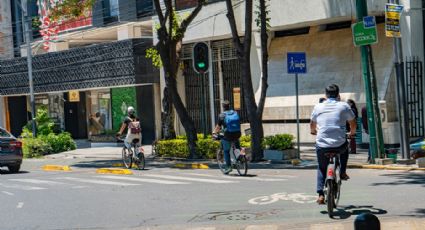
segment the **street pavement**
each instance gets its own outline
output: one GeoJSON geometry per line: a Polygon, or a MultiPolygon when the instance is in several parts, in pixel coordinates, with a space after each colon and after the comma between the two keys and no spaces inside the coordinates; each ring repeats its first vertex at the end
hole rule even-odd
{"type": "Polygon", "coordinates": [[[335,219],[330,219],[325,211],[327,207],[316,205],[315,182],[316,170],[307,168],[279,169],[275,168],[251,167],[246,177],[237,176],[234,171],[230,176],[223,176],[218,169],[181,169],[173,168],[166,162],[149,159],[146,170],[132,170],[133,175],[97,174],[95,169],[99,167],[110,167],[112,162],[120,161],[120,148],[97,148],[86,150],[86,154],[80,151],[49,156],[45,159],[32,159],[24,161],[21,174],[9,174],[5,169],[0,176],[0,201],[2,205],[0,220],[0,229],[193,229],[213,230],[218,229],[353,229],[354,219],[361,213],[370,212],[380,218],[382,229],[425,229],[425,171],[415,171],[349,169],[351,179],[343,184],[341,201],[335,219]],[[72,171],[42,171],[41,165],[59,163],[71,166],[72,171]]]}

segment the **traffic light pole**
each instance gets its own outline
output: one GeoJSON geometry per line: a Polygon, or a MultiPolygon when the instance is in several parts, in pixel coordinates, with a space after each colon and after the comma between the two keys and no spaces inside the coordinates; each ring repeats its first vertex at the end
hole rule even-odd
{"type": "MultiPolygon", "coordinates": [[[[361,52],[362,73],[365,90],[366,96],[366,102],[368,123],[369,135],[370,140],[371,158],[372,163],[375,163],[375,155],[378,151],[377,141],[376,136],[375,115],[373,109],[372,95],[372,91],[370,79],[370,69],[368,51],[367,46],[360,46],[361,52]]],[[[362,21],[364,16],[367,16],[367,5],[366,0],[356,0],[356,7],[357,21],[362,21]]]]}
{"type": "MultiPolygon", "coordinates": [[[[408,112],[405,107],[407,104],[405,88],[404,66],[402,48],[401,42],[401,38],[394,37],[393,50],[394,48],[394,63],[396,72],[397,86],[398,110],[399,121],[400,135],[400,146],[402,158],[405,159],[405,158],[410,159],[410,145],[409,136],[410,134],[408,128],[409,126],[408,121],[409,117],[408,112]]],[[[399,4],[399,0],[389,0],[389,3],[399,4]]]]}
{"type": "Polygon", "coordinates": [[[19,1],[17,2],[22,11],[24,16],[22,18],[22,25],[24,29],[24,31],[26,35],[26,41],[25,41],[27,48],[27,64],[29,80],[30,101],[31,107],[31,115],[32,131],[33,137],[36,137],[36,132],[35,107],[35,102],[34,93],[33,80],[32,59],[31,39],[32,33],[32,22],[30,14],[28,8],[27,1],[23,1],[23,5],[22,3],[21,5],[19,1]]]}
{"type": "Polygon", "coordinates": [[[211,42],[209,42],[209,68],[208,72],[209,84],[209,96],[210,108],[211,126],[211,132],[214,130],[215,126],[215,113],[214,94],[214,87],[213,74],[212,55],[212,49],[211,42]]]}

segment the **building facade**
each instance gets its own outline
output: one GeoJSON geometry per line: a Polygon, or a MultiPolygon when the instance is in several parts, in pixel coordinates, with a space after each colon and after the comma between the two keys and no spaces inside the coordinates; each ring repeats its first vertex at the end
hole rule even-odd
{"type": "MultiPolygon", "coordinates": [[[[60,129],[70,132],[74,138],[97,140],[104,134],[111,134],[117,132],[125,115],[128,106],[134,106],[141,119],[144,143],[151,143],[159,134],[160,110],[156,106],[155,100],[161,100],[154,95],[159,89],[159,71],[153,67],[150,60],[145,58],[146,50],[152,46],[152,24],[153,6],[152,1],[132,0],[125,1],[111,0],[97,0],[91,11],[79,18],[60,22],[55,28],[58,34],[53,34],[49,41],[43,41],[42,37],[36,38],[32,44],[34,85],[36,108],[45,107],[60,129]]],[[[26,58],[26,51],[19,41],[19,36],[15,36],[15,44],[22,57],[1,61],[2,68],[0,80],[1,90],[0,95],[5,98],[6,116],[9,120],[9,128],[14,134],[18,135],[30,116],[29,109],[26,58]],[[19,116],[10,116],[10,114],[19,114],[19,116]]],[[[37,16],[43,20],[49,1],[37,0],[37,16]]],[[[41,35],[45,35],[43,30],[45,25],[41,25],[41,35]]],[[[19,27],[14,29],[19,32],[19,27]]]]}
{"type": "MultiPolygon", "coordinates": [[[[299,101],[301,125],[301,142],[314,143],[314,137],[309,134],[309,120],[313,107],[324,94],[324,88],[333,82],[340,86],[342,100],[353,99],[360,110],[366,103],[360,58],[360,49],[353,45],[351,26],[356,17],[355,1],[304,0],[300,1],[282,0],[271,0],[269,8],[270,28],[268,45],[269,55],[269,85],[263,117],[265,134],[287,133],[296,134],[295,76],[286,73],[286,53],[296,51],[306,52],[307,56],[308,73],[299,76],[299,101]]],[[[204,7],[189,27],[185,35],[183,57],[190,61],[191,57],[191,47],[195,42],[204,41],[211,44],[213,52],[214,85],[222,88],[214,91],[215,108],[219,110],[218,100],[227,99],[234,101],[233,88],[240,87],[238,68],[239,64],[231,40],[231,32],[226,14],[227,10],[225,1],[215,1],[204,7]],[[234,79],[236,84],[225,86],[229,79],[234,79]]],[[[403,0],[404,9],[401,20],[403,51],[406,69],[406,77],[411,115],[411,136],[423,136],[424,125],[423,101],[414,99],[414,97],[423,97],[424,80],[416,80],[423,76],[424,44],[423,1],[403,0]],[[415,135],[412,130],[419,130],[415,135]]],[[[368,0],[368,13],[376,17],[379,42],[372,46],[378,89],[379,99],[384,135],[385,144],[395,144],[399,143],[395,72],[393,66],[393,39],[385,37],[384,25],[386,0],[368,0]]],[[[259,99],[261,86],[261,45],[259,29],[253,20],[253,34],[251,60],[252,79],[257,100],[259,99]]],[[[190,81],[191,73],[190,67],[181,73],[180,92],[184,95],[189,112],[199,121],[200,107],[193,101],[194,85],[200,86],[200,81],[190,81]]],[[[243,1],[233,1],[236,21],[239,33],[243,37],[245,5],[243,1]]],[[[196,5],[196,1],[177,1],[176,6],[182,15],[189,11],[196,5]]],[[[368,142],[368,136],[363,132],[363,141],[368,142]]]]}

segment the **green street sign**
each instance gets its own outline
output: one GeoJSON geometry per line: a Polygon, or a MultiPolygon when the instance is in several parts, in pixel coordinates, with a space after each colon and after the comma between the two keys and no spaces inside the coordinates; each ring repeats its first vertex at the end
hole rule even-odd
{"type": "Polygon", "coordinates": [[[376,26],[365,28],[363,21],[355,23],[353,25],[352,23],[353,42],[356,47],[366,45],[374,44],[378,42],[378,39],[376,26]]]}

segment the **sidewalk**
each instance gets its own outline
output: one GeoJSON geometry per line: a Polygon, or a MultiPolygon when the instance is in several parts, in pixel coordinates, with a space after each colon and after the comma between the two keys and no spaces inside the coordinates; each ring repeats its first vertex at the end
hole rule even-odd
{"type": "MultiPolygon", "coordinates": [[[[45,156],[45,159],[52,160],[65,160],[70,159],[88,161],[94,162],[92,167],[96,167],[96,163],[102,163],[98,165],[104,167],[110,164],[121,162],[121,155],[122,147],[96,147],[92,148],[86,148],[55,154],[45,156]]],[[[248,164],[251,169],[313,169],[317,168],[317,164],[315,150],[314,146],[301,146],[301,161],[265,161],[248,164]]],[[[213,160],[196,160],[172,158],[165,158],[155,157],[151,155],[152,151],[152,146],[150,145],[144,145],[145,155],[148,165],[155,167],[166,167],[189,168],[198,169],[217,168],[217,163],[213,160]]],[[[417,164],[411,165],[392,164],[388,165],[382,165],[368,164],[367,161],[368,154],[366,149],[358,149],[356,154],[349,154],[348,168],[382,169],[393,170],[421,170],[425,171],[425,169],[418,168],[417,164]]]]}

